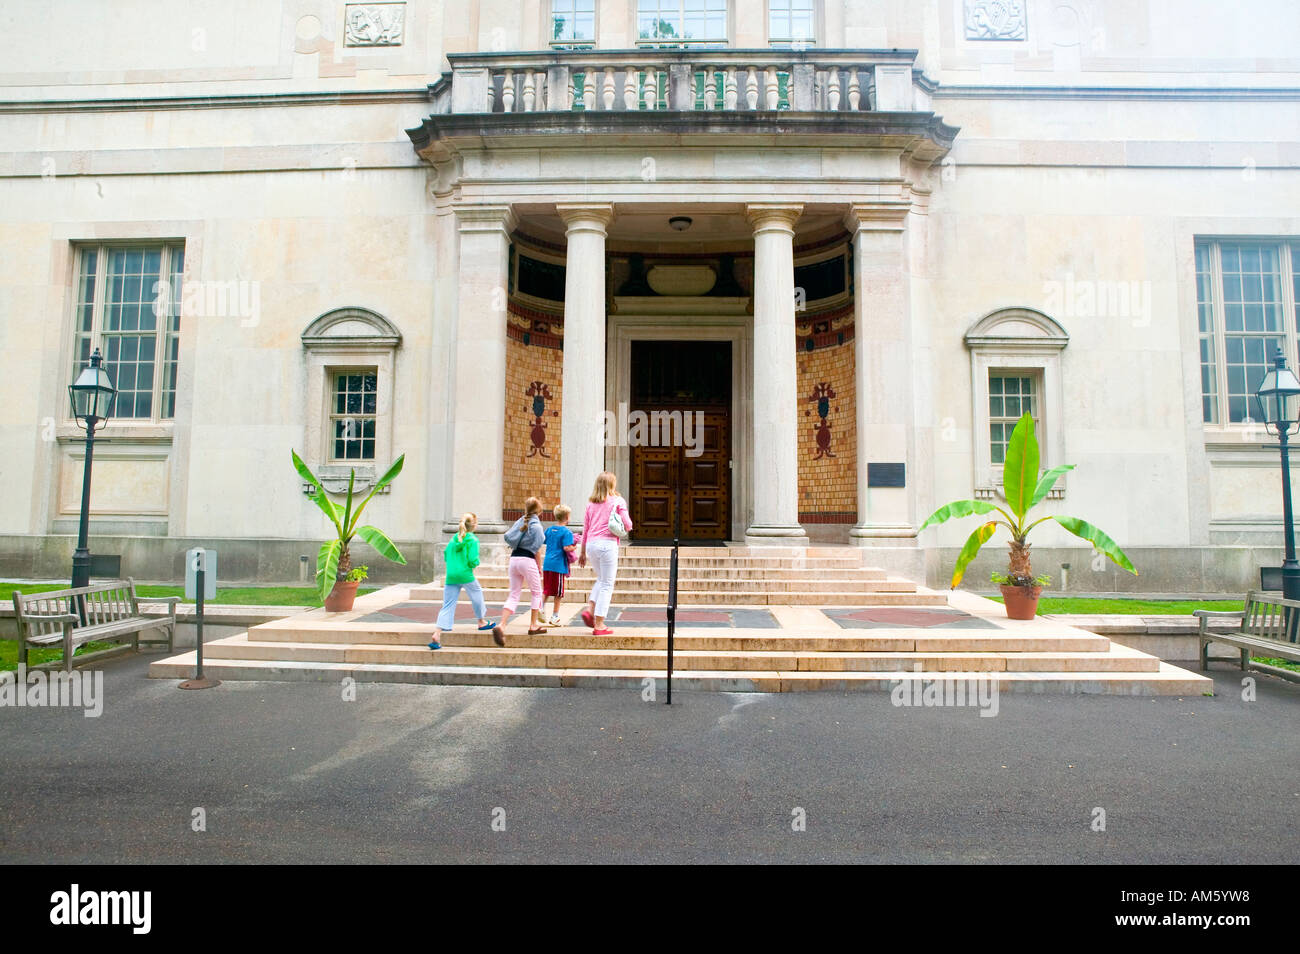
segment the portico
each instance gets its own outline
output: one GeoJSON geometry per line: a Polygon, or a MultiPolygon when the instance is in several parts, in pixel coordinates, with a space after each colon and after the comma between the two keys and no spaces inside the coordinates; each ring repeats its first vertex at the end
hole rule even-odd
{"type": "MultiPolygon", "coordinates": [[[[924,108],[924,93],[905,80],[907,54],[883,54],[879,62],[786,52],[790,65],[749,64],[745,51],[656,51],[653,64],[644,49],[620,59],[611,52],[557,51],[503,58],[494,54],[451,55],[452,73],[431,91],[441,106],[410,137],[437,172],[438,201],[455,215],[459,250],[438,284],[455,283],[454,322],[445,532],[471,510],[488,538],[503,530],[528,495],[569,504],[577,521],[596,472],[612,468],[629,498],[649,487],[687,516],[687,535],[757,545],[803,545],[811,540],[911,549],[915,538],[915,407],[912,399],[909,217],[922,213],[930,168],[956,133],[924,108]],[[646,396],[634,394],[639,342],[729,342],[729,394],[682,384],[653,398],[659,411],[707,414],[713,459],[690,467],[680,455],[634,450],[626,435],[607,435],[605,424],[646,396]],[[710,487],[683,504],[681,490],[710,487]],[[545,150],[531,137],[545,128],[545,150]]],[[[658,516],[664,528],[681,518],[658,516]]]]}

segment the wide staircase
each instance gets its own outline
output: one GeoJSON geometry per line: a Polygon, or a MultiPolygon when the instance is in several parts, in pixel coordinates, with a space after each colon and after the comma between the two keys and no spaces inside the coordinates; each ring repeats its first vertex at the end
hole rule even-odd
{"type": "MultiPolygon", "coordinates": [[[[687,690],[754,691],[891,689],[903,683],[934,687],[983,679],[1005,691],[1194,695],[1213,690],[1211,681],[1089,632],[1043,618],[1025,622],[1007,620],[999,605],[969,594],[936,592],[863,565],[862,551],[850,548],[681,549],[674,685],[687,690]]],[[[205,644],[205,670],[220,679],[404,682],[431,684],[536,687],[662,688],[665,676],[668,549],[637,548],[623,552],[610,622],[613,636],[594,637],[576,616],[591,584],[591,571],[577,569],[561,615],[565,624],[538,636],[526,636],[527,613],[510,621],[505,649],[474,628],[467,602],[462,600],[455,630],[443,634],[441,651],[425,648],[442,599],[441,585],[395,586],[360,597],[351,613],[304,612],[205,644]]],[[[478,572],[494,616],[507,592],[504,569],[488,567],[478,572]]],[[[193,651],[153,663],[150,676],[179,678],[193,675],[193,651]]]]}
{"type": "MultiPolygon", "coordinates": [[[[947,597],[863,564],[862,549],[845,547],[801,548],[735,547],[681,547],[679,553],[678,606],[788,605],[869,606],[894,605],[944,605],[947,597]]],[[[629,546],[620,554],[615,601],[621,605],[667,605],[671,547],[629,546]]],[[[476,574],[489,604],[500,605],[508,595],[508,577],[505,563],[480,568],[476,574]]],[[[590,567],[582,568],[574,562],[564,601],[571,603],[586,602],[595,576],[590,567]]],[[[413,589],[411,599],[442,601],[441,583],[413,589]]]]}

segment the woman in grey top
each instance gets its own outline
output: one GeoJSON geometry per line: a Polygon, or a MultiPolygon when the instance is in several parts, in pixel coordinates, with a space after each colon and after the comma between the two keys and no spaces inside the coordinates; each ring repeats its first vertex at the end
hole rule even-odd
{"type": "MultiPolygon", "coordinates": [[[[509,596],[503,605],[501,625],[494,631],[494,637],[503,637],[503,629],[518,606],[523,586],[528,586],[531,599],[531,614],[528,635],[542,635],[548,631],[539,623],[539,614],[543,608],[544,600],[541,571],[544,532],[540,521],[541,503],[535,496],[526,499],[524,515],[506,533],[505,542],[513,548],[509,564],[509,596]]],[[[498,645],[503,645],[503,638],[497,638],[498,645]]]]}

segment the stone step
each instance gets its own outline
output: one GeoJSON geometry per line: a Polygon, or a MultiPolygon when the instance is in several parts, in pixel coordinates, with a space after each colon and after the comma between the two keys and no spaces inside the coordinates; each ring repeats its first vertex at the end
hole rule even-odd
{"type": "MultiPolygon", "coordinates": [[[[888,582],[916,586],[910,581],[895,578],[891,580],[883,570],[860,568],[812,569],[748,568],[720,566],[704,569],[681,568],[678,575],[679,581],[789,581],[803,583],[825,581],[853,581],[888,582]]],[[[655,580],[666,584],[669,577],[669,568],[630,568],[620,562],[618,579],[655,580]]],[[[508,569],[504,567],[480,567],[476,572],[476,578],[482,583],[491,580],[503,581],[508,579],[508,569]]],[[[589,568],[582,568],[573,565],[570,576],[574,579],[594,579],[594,572],[589,568]]]]}
{"type": "MultiPolygon", "coordinates": [[[[946,606],[946,597],[941,593],[894,593],[796,592],[771,594],[750,592],[691,591],[678,589],[679,606],[753,606],[786,605],[839,607],[850,606],[863,608],[881,606],[946,606]]],[[[667,590],[625,591],[616,586],[614,604],[632,606],[666,606],[668,597],[667,590]]],[[[509,595],[506,589],[484,589],[484,596],[490,607],[499,607],[509,595]]],[[[586,602],[591,594],[584,587],[567,589],[564,603],[586,602]]],[[[441,602],[441,588],[436,593],[428,592],[426,602],[441,602]]],[[[525,593],[522,605],[528,606],[528,598],[525,593]]]]}
{"type": "MultiPolygon", "coordinates": [[[[706,651],[900,652],[930,652],[1026,653],[1041,652],[1107,653],[1113,645],[1107,637],[1078,632],[1058,635],[1020,635],[979,631],[948,631],[941,634],[874,634],[870,631],[846,631],[842,634],[795,634],[778,630],[762,635],[750,630],[739,636],[722,627],[714,633],[677,633],[674,641],[675,649],[706,651]]],[[[260,642],[424,647],[434,627],[415,623],[326,624],[294,623],[291,618],[266,623],[249,630],[246,638],[260,642]]],[[[666,633],[644,632],[651,624],[626,632],[617,627],[612,636],[595,636],[581,626],[551,628],[545,635],[528,636],[518,620],[508,627],[507,641],[510,647],[553,650],[566,649],[611,649],[665,652],[666,633]]],[[[441,642],[448,647],[487,648],[494,646],[490,633],[462,629],[444,633],[441,642]]]]}
{"type": "MultiPolygon", "coordinates": [[[[1159,660],[1121,646],[1109,646],[1105,652],[842,652],[684,649],[675,652],[675,668],[718,671],[953,671],[976,672],[1013,671],[1105,672],[1116,671],[1156,671],[1159,660]]],[[[252,641],[243,634],[206,643],[205,659],[256,659],[363,664],[412,665],[426,664],[516,668],[654,670],[664,665],[664,651],[611,648],[538,648],[509,645],[504,648],[445,645],[434,660],[432,651],[424,646],[252,641]]]]}
{"type": "MultiPolygon", "coordinates": [[[[917,593],[917,585],[901,580],[844,580],[824,581],[819,585],[811,581],[767,580],[714,580],[678,579],[678,591],[775,594],[812,591],[854,593],[917,593]]],[[[651,580],[620,575],[616,583],[616,593],[667,592],[668,580],[651,580]]],[[[503,576],[485,574],[476,576],[483,590],[508,590],[510,580],[503,576]]],[[[412,591],[412,598],[425,601],[441,601],[443,586],[437,585],[432,587],[422,587],[412,591]]],[[[596,582],[591,576],[583,575],[567,580],[566,590],[588,589],[596,582]]]]}
{"type": "MultiPolygon", "coordinates": [[[[934,685],[947,692],[949,686],[970,692],[970,679],[987,680],[1001,692],[1091,693],[1133,695],[1196,695],[1213,693],[1213,681],[1162,662],[1156,671],[1072,672],[1006,672],[822,671],[706,671],[676,670],[673,679],[674,688],[687,691],[771,692],[809,690],[891,690],[901,683],[919,683],[912,696],[920,697],[920,689],[934,685]]],[[[337,682],[348,676],[360,682],[387,682],[441,685],[471,685],[509,687],[619,688],[641,692],[652,678],[658,694],[664,692],[664,670],[567,669],[401,664],[365,664],[252,659],[210,659],[205,651],[205,674],[222,680],[301,681],[337,682]]],[[[150,677],[185,679],[193,675],[195,655],[192,651],[151,664],[150,677]]]]}

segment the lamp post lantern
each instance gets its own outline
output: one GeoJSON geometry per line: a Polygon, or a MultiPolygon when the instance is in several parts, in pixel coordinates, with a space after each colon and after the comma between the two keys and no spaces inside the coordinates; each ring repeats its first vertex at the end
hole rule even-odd
{"type": "Polygon", "coordinates": [[[1289,461],[1289,437],[1292,429],[1300,419],[1300,379],[1287,367],[1282,348],[1277,348],[1273,367],[1265,375],[1255,394],[1268,432],[1278,435],[1281,458],[1285,554],[1282,570],[1283,598],[1290,600],[1300,599],[1300,565],[1297,561],[1294,540],[1292,500],[1289,461]]]}
{"type": "Polygon", "coordinates": [[[90,554],[88,548],[89,507],[95,428],[106,422],[111,412],[116,389],[103,368],[101,353],[97,348],[91,356],[89,364],[69,388],[73,416],[86,429],[85,452],[78,544],[74,554],[71,585],[75,588],[89,585],[90,567],[90,554]]]}

